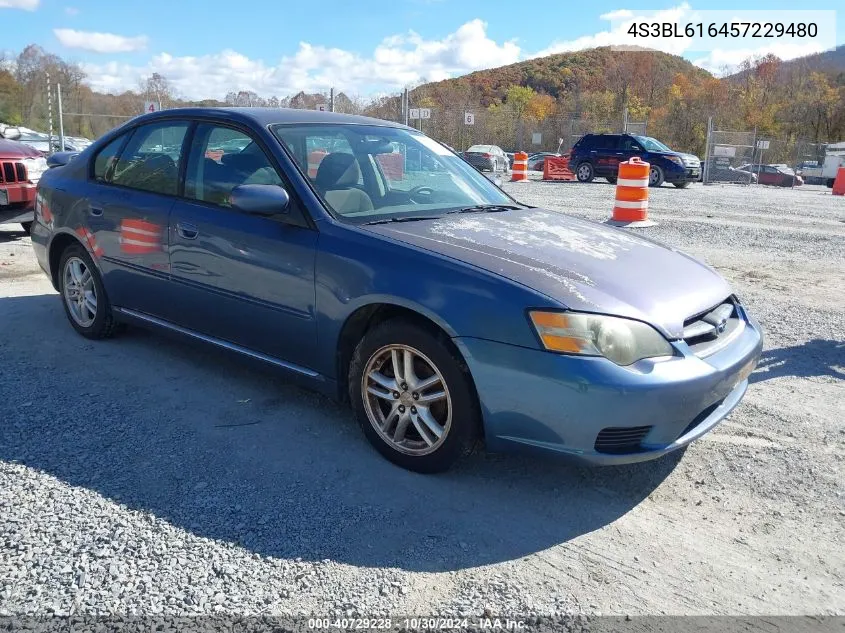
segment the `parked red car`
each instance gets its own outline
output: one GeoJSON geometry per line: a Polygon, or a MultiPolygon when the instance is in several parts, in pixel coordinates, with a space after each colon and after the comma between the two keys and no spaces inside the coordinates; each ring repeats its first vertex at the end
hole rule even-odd
{"type": "Polygon", "coordinates": [[[783,165],[745,164],[738,168],[741,170],[748,171],[758,176],[758,184],[787,187],[804,185],[804,180],[799,176],[795,174],[793,170],[783,165]]]}
{"type": "Polygon", "coordinates": [[[47,168],[46,160],[37,150],[8,138],[14,136],[15,128],[5,128],[0,134],[0,224],[11,223],[20,223],[28,233],[34,217],[34,208],[37,184],[42,174],[47,168]]]}

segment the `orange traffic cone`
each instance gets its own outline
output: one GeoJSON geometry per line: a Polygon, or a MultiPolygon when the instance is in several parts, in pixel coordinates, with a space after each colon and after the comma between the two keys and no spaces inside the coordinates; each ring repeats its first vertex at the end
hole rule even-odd
{"type": "Polygon", "coordinates": [[[512,175],[511,182],[529,181],[527,170],[528,153],[522,152],[516,152],[514,156],[514,160],[512,168],[512,175]]]}
{"type": "Polygon", "coordinates": [[[833,186],[832,191],[832,195],[845,195],[845,167],[839,167],[833,186]]]}
{"type": "Polygon", "coordinates": [[[629,161],[623,162],[619,166],[616,190],[616,197],[612,217],[607,223],[617,226],[634,227],[644,227],[656,225],[654,221],[648,219],[648,195],[650,164],[637,157],[633,157],[629,161]]]}

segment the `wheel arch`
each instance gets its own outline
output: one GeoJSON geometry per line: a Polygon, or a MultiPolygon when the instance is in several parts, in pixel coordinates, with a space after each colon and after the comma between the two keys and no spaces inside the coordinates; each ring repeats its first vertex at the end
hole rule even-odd
{"type": "MultiPolygon", "coordinates": [[[[87,246],[75,233],[64,231],[55,235],[50,242],[48,249],[48,261],[51,280],[55,289],[59,291],[59,265],[62,254],[70,245],[77,244],[83,247],[91,256],[91,253],[87,246]]],[[[97,261],[92,255],[92,259],[97,267],[97,261]]]]}
{"type": "Polygon", "coordinates": [[[427,314],[422,310],[395,302],[381,300],[367,303],[360,306],[350,313],[340,328],[336,343],[336,374],[339,398],[345,401],[348,397],[348,378],[349,368],[355,348],[366,332],[381,323],[396,318],[404,318],[429,331],[451,350],[460,361],[469,378],[477,403],[478,396],[474,381],[463,355],[452,339],[456,334],[449,325],[433,315],[427,314]]]}

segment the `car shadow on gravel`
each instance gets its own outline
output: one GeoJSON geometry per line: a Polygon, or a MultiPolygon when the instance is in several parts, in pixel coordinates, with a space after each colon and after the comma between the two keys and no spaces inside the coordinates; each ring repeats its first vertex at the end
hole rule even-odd
{"type": "Polygon", "coordinates": [[[243,363],[222,352],[177,341],[135,328],[110,341],[93,342],[76,335],[67,323],[56,294],[0,299],[0,320],[14,336],[0,340],[7,374],[0,386],[0,460],[19,462],[204,538],[235,544],[261,556],[318,561],[328,559],[349,565],[425,571],[455,570],[517,559],[566,542],[610,524],[641,503],[675,469],[682,452],[639,465],[591,469],[531,456],[476,453],[446,475],[428,476],[407,472],[383,460],[367,443],[348,408],[289,384],[263,366],[243,363]]]}
{"type": "Polygon", "coordinates": [[[0,244],[4,243],[20,241],[28,237],[28,234],[19,227],[15,230],[14,225],[0,225],[0,244]]]}
{"type": "Polygon", "coordinates": [[[769,350],[762,353],[758,366],[749,379],[750,383],[755,383],[776,378],[789,376],[805,378],[812,377],[828,377],[845,380],[845,342],[836,340],[814,339],[797,345],[769,350]]]}

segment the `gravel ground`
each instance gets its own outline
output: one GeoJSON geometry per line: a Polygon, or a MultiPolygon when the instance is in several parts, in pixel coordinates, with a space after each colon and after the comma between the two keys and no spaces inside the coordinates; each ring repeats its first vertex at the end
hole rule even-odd
{"type": "MultiPolygon", "coordinates": [[[[503,614],[845,614],[845,481],[843,465],[845,446],[845,200],[808,185],[798,190],[695,185],[651,191],[651,215],[660,225],[638,231],[704,258],[726,275],[767,331],[766,351],[744,402],[725,423],[680,455],[632,467],[589,469],[518,456],[475,455],[450,474],[426,477],[396,469],[369,448],[347,409],[285,383],[263,367],[133,328],[110,342],[91,343],[72,332],[56,295],[34,260],[28,238],[8,225],[0,233],[0,615],[45,614],[452,614],[489,612],[503,614]]],[[[521,200],[597,220],[608,219],[614,191],[611,185],[531,182],[505,185],[521,200]]]]}

